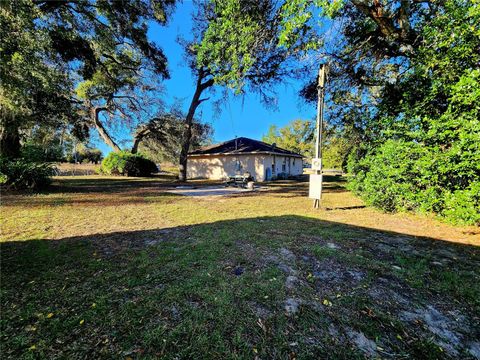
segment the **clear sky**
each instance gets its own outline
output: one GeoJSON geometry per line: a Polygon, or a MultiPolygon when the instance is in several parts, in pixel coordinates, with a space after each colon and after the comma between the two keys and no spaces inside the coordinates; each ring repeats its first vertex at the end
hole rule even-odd
{"type": "MultiPolygon", "coordinates": [[[[197,117],[203,121],[211,123],[214,129],[214,141],[219,142],[242,136],[260,140],[271,124],[282,126],[295,119],[311,119],[316,115],[314,106],[304,103],[299,96],[298,92],[304,82],[291,80],[287,83],[276,85],[277,101],[278,105],[276,109],[265,108],[256,94],[247,94],[238,98],[232,94],[226,103],[222,105],[220,114],[215,111],[212,101],[207,101],[201,104],[197,111],[197,117]]],[[[164,82],[165,89],[164,100],[167,106],[172,104],[176,98],[182,100],[183,110],[187,111],[194,88],[194,79],[188,66],[185,62],[183,57],[184,53],[182,47],[176,42],[179,36],[189,40],[192,26],[191,15],[194,7],[191,1],[186,0],[182,3],[178,3],[175,11],[165,27],[156,25],[152,26],[149,32],[149,38],[160,46],[167,56],[170,79],[164,82]]],[[[113,134],[127,147],[131,144],[127,140],[131,139],[130,131],[122,131],[113,134]]],[[[92,133],[94,143],[106,153],[112,150],[98,139],[97,134],[92,133]]],[[[217,89],[219,94],[221,89],[217,89]]]]}

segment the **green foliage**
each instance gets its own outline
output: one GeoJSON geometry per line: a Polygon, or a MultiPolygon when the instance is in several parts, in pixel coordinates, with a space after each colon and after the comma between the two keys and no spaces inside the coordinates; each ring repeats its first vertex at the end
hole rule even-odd
{"type": "Polygon", "coordinates": [[[166,56],[159,47],[148,39],[147,33],[151,22],[165,24],[175,0],[157,1],[125,0],[121,2],[96,0],[67,2],[49,1],[18,0],[10,2],[0,2],[0,31],[3,35],[0,50],[0,98],[2,113],[0,120],[0,145],[3,155],[13,158],[19,157],[22,139],[29,140],[30,130],[47,125],[55,129],[67,127],[75,136],[88,134],[85,130],[96,125],[92,120],[93,109],[100,107],[110,115],[109,124],[121,121],[129,125],[125,119],[135,118],[132,113],[148,109],[148,103],[154,101],[145,95],[157,90],[157,80],[168,77],[166,56]]]}
{"type": "Polygon", "coordinates": [[[109,175],[122,175],[138,177],[145,176],[149,176],[158,171],[157,166],[150,160],[140,154],[134,154],[124,151],[119,152],[110,152],[102,162],[101,167],[102,172],[109,175]]]}
{"type": "Polygon", "coordinates": [[[344,169],[347,161],[347,157],[350,152],[352,148],[351,142],[340,134],[336,134],[332,136],[327,136],[327,139],[323,145],[322,154],[323,167],[327,169],[344,169]]]}
{"type": "Polygon", "coordinates": [[[344,0],[317,0],[313,1],[307,0],[293,0],[291,1],[285,1],[281,9],[281,30],[279,38],[279,45],[297,50],[318,50],[322,42],[319,36],[316,35],[315,31],[321,24],[321,18],[333,18],[337,16],[344,3],[344,0]]]}
{"type": "Polygon", "coordinates": [[[50,177],[55,174],[55,167],[49,163],[40,163],[22,159],[13,160],[0,157],[0,184],[8,188],[17,190],[26,189],[37,190],[43,188],[48,185],[51,181],[50,177]]]}
{"type": "MultiPolygon", "coordinates": [[[[449,152],[441,153],[437,149],[414,142],[401,140],[388,140],[382,145],[369,151],[366,156],[357,160],[352,155],[348,168],[356,175],[350,179],[349,188],[361,196],[367,204],[378,207],[386,211],[400,211],[409,210],[423,212],[434,212],[456,223],[473,224],[480,224],[480,177],[478,173],[463,187],[464,182],[452,171],[455,166],[454,159],[449,159],[449,152]]],[[[475,172],[476,163],[470,163],[470,171],[475,172]]]]}
{"type": "Polygon", "coordinates": [[[63,148],[59,145],[54,145],[46,147],[36,144],[29,143],[22,146],[21,153],[22,158],[34,162],[58,162],[63,160],[63,148]]]}
{"type": "Polygon", "coordinates": [[[13,2],[0,2],[0,31],[3,35],[0,50],[0,103],[1,107],[0,128],[0,144],[2,155],[14,158],[20,156],[21,138],[25,131],[34,128],[37,124],[42,124],[56,127],[68,122],[74,122],[76,116],[73,104],[68,101],[69,93],[73,83],[61,66],[51,66],[57,59],[57,54],[53,49],[48,30],[40,24],[43,19],[43,12],[29,0],[20,0],[13,2]]]}
{"type": "MultiPolygon", "coordinates": [[[[279,147],[302,155],[309,159],[315,157],[315,123],[309,120],[302,120],[298,119],[292,121],[283,127],[279,128],[275,125],[271,125],[267,133],[262,137],[262,141],[270,144],[274,143],[279,147]]],[[[322,148],[323,168],[330,168],[341,169],[345,166],[347,157],[352,147],[351,142],[345,137],[343,133],[336,131],[332,128],[325,126],[324,136],[325,138],[322,148]]]]}
{"type": "Polygon", "coordinates": [[[238,76],[239,73],[243,75],[252,67],[255,61],[255,56],[252,52],[254,49],[254,45],[261,30],[260,23],[253,17],[257,14],[246,11],[242,11],[242,1],[238,0],[214,1],[214,11],[218,19],[209,23],[204,33],[201,44],[197,45],[197,63],[208,67],[212,74],[217,74],[215,81],[222,84],[226,84],[231,87],[237,89],[242,87],[241,80],[238,76]],[[231,31],[234,26],[237,31],[231,31]]]}
{"type": "Polygon", "coordinates": [[[441,214],[447,218],[449,218],[461,223],[472,224],[480,224],[480,181],[476,181],[471,183],[467,189],[461,190],[457,190],[453,192],[446,192],[444,199],[444,206],[441,212],[441,214]]]}
{"type": "MultiPolygon", "coordinates": [[[[175,110],[164,114],[160,114],[148,122],[138,126],[134,137],[135,141],[132,150],[137,146],[140,152],[147,156],[150,159],[158,163],[168,162],[174,164],[178,164],[182,145],[183,132],[185,127],[185,115],[179,111],[175,110]]],[[[213,127],[208,123],[204,123],[194,117],[191,130],[192,131],[189,149],[192,150],[210,143],[213,133],[213,127]]]]}
{"type": "Polygon", "coordinates": [[[453,222],[469,224],[480,224],[479,186],[480,180],[480,70],[478,66],[480,62],[480,12],[474,3],[455,0],[450,0],[442,3],[442,10],[430,19],[423,19],[418,29],[421,42],[411,57],[408,70],[393,84],[387,84],[380,92],[382,96],[375,115],[370,118],[367,127],[374,130],[364,138],[365,147],[350,162],[350,170],[356,175],[351,184],[352,188],[370,204],[388,211],[410,210],[436,213],[453,222]]]}
{"type": "Polygon", "coordinates": [[[82,147],[76,151],[73,155],[68,156],[67,160],[70,162],[75,162],[75,161],[80,163],[84,162],[88,162],[92,163],[97,164],[102,160],[103,156],[102,152],[100,149],[94,148],[82,147]]]}
{"type": "Polygon", "coordinates": [[[262,141],[271,144],[275,143],[279,147],[308,157],[312,157],[314,152],[314,125],[311,121],[298,119],[292,121],[284,127],[278,129],[276,125],[271,125],[267,133],[262,137],[262,141]]]}
{"type": "Polygon", "coordinates": [[[88,160],[89,162],[97,164],[102,160],[103,156],[102,152],[100,149],[94,148],[92,149],[87,149],[84,155],[84,158],[88,160]]]}
{"type": "MultiPolygon", "coordinates": [[[[362,195],[367,204],[379,207],[386,211],[390,211],[411,210],[415,208],[415,203],[413,197],[415,190],[414,182],[420,178],[420,169],[416,166],[414,166],[411,160],[420,158],[423,150],[420,146],[413,146],[402,141],[388,141],[375,152],[361,159],[355,167],[355,176],[350,182],[350,188],[355,192],[362,195]]],[[[353,167],[353,163],[349,166],[353,167]]]]}
{"type": "Polygon", "coordinates": [[[198,40],[188,48],[189,54],[195,56],[192,62],[194,68],[205,70],[205,74],[211,75],[215,84],[226,86],[234,90],[236,94],[241,93],[247,85],[256,90],[263,89],[259,92],[265,101],[272,101],[271,96],[266,94],[271,90],[264,84],[281,80],[289,73],[280,67],[291,54],[285,49],[277,46],[280,27],[279,7],[274,0],[222,0],[216,1],[210,0],[204,2],[200,7],[199,11],[201,15],[196,17],[197,23],[198,40]]]}

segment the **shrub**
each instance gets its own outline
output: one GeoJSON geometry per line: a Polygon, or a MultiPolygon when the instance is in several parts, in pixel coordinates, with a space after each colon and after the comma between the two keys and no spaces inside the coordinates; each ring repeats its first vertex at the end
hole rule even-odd
{"type": "Polygon", "coordinates": [[[101,161],[103,157],[102,153],[100,149],[95,148],[93,149],[88,149],[87,153],[86,154],[86,158],[92,163],[97,164],[101,161]]]}
{"type": "Polygon", "coordinates": [[[122,175],[139,177],[140,176],[149,176],[153,173],[157,172],[158,170],[157,166],[150,160],[139,154],[134,154],[124,151],[120,152],[111,152],[102,162],[101,169],[103,173],[110,175],[122,175]]]}
{"type": "Polygon", "coordinates": [[[59,145],[50,145],[45,147],[35,144],[27,143],[22,147],[21,152],[21,157],[27,161],[32,162],[57,162],[63,160],[63,148],[59,145]]]}
{"type": "Polygon", "coordinates": [[[16,190],[27,189],[38,190],[48,185],[51,181],[50,177],[55,174],[56,168],[51,163],[38,163],[23,159],[9,160],[11,159],[0,158],[0,184],[8,188],[11,188],[16,190]]]}
{"type": "Polygon", "coordinates": [[[420,170],[412,160],[421,156],[422,149],[419,147],[408,145],[403,142],[388,141],[374,153],[370,153],[364,158],[359,160],[356,165],[350,165],[350,168],[355,169],[356,175],[350,182],[350,188],[356,193],[362,196],[366,203],[390,212],[405,210],[413,210],[416,206],[414,199],[416,182],[420,175],[420,170]]]}
{"type": "Polygon", "coordinates": [[[475,176],[475,170],[471,164],[471,169],[460,168],[458,159],[454,159],[448,151],[442,152],[413,141],[389,140],[374,150],[369,151],[363,158],[358,158],[352,155],[349,160],[348,168],[355,176],[350,179],[349,187],[353,192],[362,197],[367,204],[389,212],[409,210],[425,213],[436,213],[455,223],[472,224],[480,224],[480,181],[475,176]]]}
{"type": "Polygon", "coordinates": [[[100,149],[94,148],[93,149],[89,148],[85,148],[78,151],[76,155],[77,155],[77,160],[78,162],[89,163],[87,162],[98,164],[102,159],[102,153],[100,149]]]}
{"type": "Polygon", "coordinates": [[[96,148],[91,149],[89,148],[85,148],[77,151],[73,154],[70,154],[66,156],[66,161],[73,163],[77,162],[80,163],[92,163],[97,164],[102,160],[103,156],[101,150],[96,148]]]}
{"type": "Polygon", "coordinates": [[[458,190],[454,192],[447,192],[445,196],[444,207],[441,214],[454,222],[480,225],[480,180],[471,184],[470,188],[463,190],[458,190]]]}

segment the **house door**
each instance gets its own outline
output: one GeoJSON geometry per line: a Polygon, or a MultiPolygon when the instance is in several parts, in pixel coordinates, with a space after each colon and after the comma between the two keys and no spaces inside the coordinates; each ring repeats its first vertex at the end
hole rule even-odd
{"type": "Polygon", "coordinates": [[[265,181],[270,181],[272,177],[271,170],[271,168],[270,167],[266,167],[265,170],[265,181]]]}

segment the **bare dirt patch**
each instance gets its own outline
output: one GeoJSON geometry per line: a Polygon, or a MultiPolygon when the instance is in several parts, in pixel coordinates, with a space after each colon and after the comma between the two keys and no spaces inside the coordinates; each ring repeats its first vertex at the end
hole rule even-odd
{"type": "MultiPolygon", "coordinates": [[[[315,252],[281,247],[267,253],[248,244],[248,254],[257,258],[257,266],[264,267],[274,265],[284,274],[285,298],[276,311],[283,311],[293,322],[307,312],[319,313],[328,328],[319,328],[304,342],[312,344],[320,344],[326,336],[338,343],[342,343],[369,358],[394,358],[407,356],[405,351],[422,356],[432,352],[446,358],[470,357],[478,358],[479,316],[470,317],[472,309],[460,307],[448,302],[444,295],[434,293],[429,289],[414,288],[403,278],[405,265],[400,266],[394,265],[397,256],[421,256],[423,243],[405,238],[393,237],[391,243],[385,235],[376,245],[360,246],[377,261],[378,265],[371,267],[367,259],[358,260],[345,242],[337,243],[321,238],[320,259],[315,252]]],[[[439,249],[438,253],[431,247],[425,256],[432,256],[444,261],[461,258],[462,254],[450,249],[439,249]]]]}

